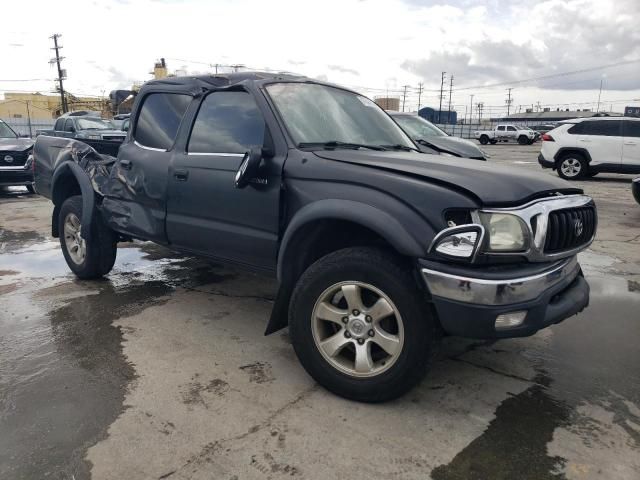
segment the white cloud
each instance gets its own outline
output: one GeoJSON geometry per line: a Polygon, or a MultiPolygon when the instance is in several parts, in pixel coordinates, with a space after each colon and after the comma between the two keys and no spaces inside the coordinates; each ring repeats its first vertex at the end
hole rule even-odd
{"type": "MultiPolygon", "coordinates": [[[[57,72],[47,64],[52,55],[50,34],[62,33],[64,65],[68,73],[67,87],[72,93],[100,95],[112,89],[127,87],[133,80],[146,81],[156,59],[165,56],[170,68],[202,72],[208,69],[206,63],[239,63],[254,67],[294,71],[314,77],[360,87],[370,96],[425,82],[422,103],[436,104],[441,70],[455,74],[455,86],[468,86],[538,76],[640,57],[640,41],[635,24],[640,13],[636,0],[555,0],[520,2],[506,6],[505,2],[468,0],[437,1],[365,0],[328,0],[321,2],[241,0],[130,1],[119,0],[53,2],[29,1],[28,10],[37,13],[27,22],[0,33],[0,57],[5,60],[0,79],[53,79],[57,72]]],[[[635,84],[640,72],[640,63],[618,68],[555,79],[547,82],[514,85],[515,104],[596,101],[600,78],[606,73],[604,99],[640,98],[640,87],[635,84]],[[562,87],[580,89],[575,91],[561,91],[562,87]]],[[[505,87],[454,92],[452,101],[463,110],[472,92],[487,105],[504,105],[505,87]]],[[[51,90],[53,81],[33,82],[0,82],[0,90],[51,90]]],[[[3,8],[6,18],[21,17],[26,5],[13,3],[3,8]]],[[[418,97],[414,89],[409,89],[408,105],[414,107],[418,97]]]]}

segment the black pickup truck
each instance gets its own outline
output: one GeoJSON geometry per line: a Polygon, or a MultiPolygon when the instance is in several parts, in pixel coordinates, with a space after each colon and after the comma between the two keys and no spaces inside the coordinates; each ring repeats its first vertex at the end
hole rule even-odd
{"type": "Polygon", "coordinates": [[[36,190],[53,201],[52,229],[71,271],[83,279],[105,276],[114,264],[118,241],[133,238],[157,242],[178,250],[267,272],[277,277],[279,286],[266,334],[288,326],[294,349],[305,369],[324,387],[342,396],[362,401],[384,401],[401,395],[422,378],[438,340],[445,334],[479,338],[523,337],[578,313],[588,305],[590,291],[575,255],[593,242],[598,216],[592,199],[564,181],[535,173],[526,173],[472,160],[419,153],[415,144],[382,109],[369,99],[347,89],[301,77],[260,73],[239,74],[153,80],[142,88],[133,108],[131,126],[116,158],[102,155],[80,141],[40,136],[35,144],[36,190]]]}

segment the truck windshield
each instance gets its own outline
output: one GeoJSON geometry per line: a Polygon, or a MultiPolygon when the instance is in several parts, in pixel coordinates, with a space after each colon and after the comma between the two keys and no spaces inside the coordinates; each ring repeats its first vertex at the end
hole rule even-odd
{"type": "Polygon", "coordinates": [[[375,146],[403,149],[415,149],[415,146],[407,136],[384,112],[380,107],[366,97],[330,86],[308,83],[276,83],[266,87],[296,145],[338,148],[350,148],[351,144],[370,148],[375,146]]]}
{"type": "Polygon", "coordinates": [[[437,136],[447,136],[447,134],[443,131],[423,118],[416,115],[395,115],[393,117],[404,130],[414,139],[420,139],[437,136]]]}
{"type": "Polygon", "coordinates": [[[98,118],[79,118],[77,121],[78,128],[81,130],[98,130],[111,129],[113,128],[110,124],[103,120],[98,118]]]}
{"type": "Polygon", "coordinates": [[[0,121],[0,138],[17,138],[17,134],[7,125],[3,122],[0,121]]]}

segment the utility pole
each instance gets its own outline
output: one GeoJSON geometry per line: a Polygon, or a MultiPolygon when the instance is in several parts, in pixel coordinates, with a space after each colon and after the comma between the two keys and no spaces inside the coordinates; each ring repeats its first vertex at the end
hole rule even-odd
{"type": "Polygon", "coordinates": [[[508,97],[506,101],[507,107],[507,117],[509,117],[510,113],[510,107],[513,101],[511,97],[511,92],[513,88],[509,88],[507,89],[508,93],[508,97]]]}
{"type": "Polygon", "coordinates": [[[469,121],[470,125],[472,123],[473,107],[473,99],[474,95],[472,93],[470,96],[470,104],[469,117],[469,121]]]}
{"type": "Polygon", "coordinates": [[[443,89],[445,76],[446,72],[443,71],[441,77],[441,82],[440,97],[440,101],[438,115],[438,123],[441,123],[442,99],[443,101],[443,89]]]}
{"type": "Polygon", "coordinates": [[[423,82],[421,82],[419,83],[418,96],[418,109],[417,107],[418,112],[419,112],[421,105],[421,96],[423,89],[423,82]]]}
{"type": "Polygon", "coordinates": [[[477,102],[478,116],[478,122],[481,123],[482,113],[483,108],[484,104],[483,102],[479,102],[478,104],[477,102]]]}
{"type": "Polygon", "coordinates": [[[405,110],[405,104],[407,91],[408,85],[404,85],[403,87],[403,91],[402,108],[402,112],[406,111],[405,110]]]}
{"type": "Polygon", "coordinates": [[[58,45],[58,38],[62,35],[58,34],[54,34],[49,38],[52,38],[54,42],[54,47],[51,49],[55,50],[55,58],[50,60],[50,64],[56,63],[58,72],[58,79],[61,101],[61,107],[63,113],[67,113],[68,109],[63,86],[63,80],[65,76],[60,63],[63,58],[59,54],[59,50],[64,47],[58,45]]]}
{"type": "Polygon", "coordinates": [[[234,64],[229,66],[234,69],[232,70],[237,73],[239,68],[245,67],[245,65],[241,64],[234,64]]]}
{"type": "Polygon", "coordinates": [[[601,77],[599,93],[598,98],[598,100],[596,112],[597,113],[599,112],[601,97],[603,83],[603,79],[601,77]]]}
{"type": "Polygon", "coordinates": [[[451,124],[451,106],[452,92],[454,76],[452,74],[450,78],[450,83],[449,100],[448,107],[447,124],[451,124]]]}

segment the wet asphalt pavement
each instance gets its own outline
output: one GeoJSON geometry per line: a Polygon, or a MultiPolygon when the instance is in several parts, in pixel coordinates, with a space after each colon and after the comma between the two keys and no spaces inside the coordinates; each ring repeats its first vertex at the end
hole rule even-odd
{"type": "MultiPolygon", "coordinates": [[[[339,399],[316,386],[297,363],[285,332],[262,336],[276,285],[269,279],[180,255],[148,243],[121,244],[115,269],[104,281],[77,281],[66,267],[56,239],[50,238],[50,202],[16,188],[0,192],[0,479],[169,478],[388,478],[479,479],[639,479],[640,467],[640,206],[633,203],[628,176],[611,175],[580,183],[596,200],[601,221],[596,243],[580,259],[591,287],[591,303],[586,312],[528,338],[490,342],[448,338],[428,377],[404,398],[382,405],[363,405],[339,399]]],[[[536,147],[488,146],[493,161],[537,169],[536,147]]]]}

